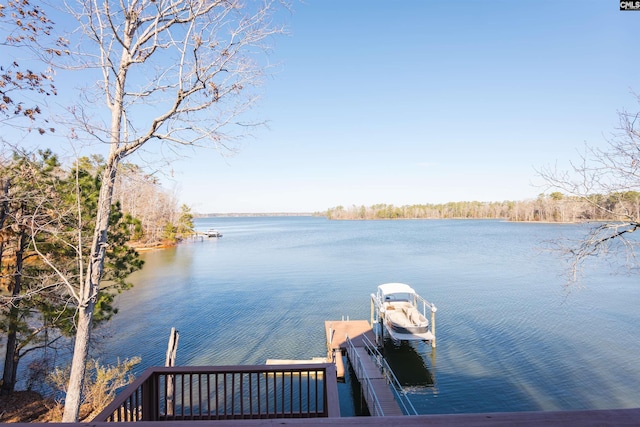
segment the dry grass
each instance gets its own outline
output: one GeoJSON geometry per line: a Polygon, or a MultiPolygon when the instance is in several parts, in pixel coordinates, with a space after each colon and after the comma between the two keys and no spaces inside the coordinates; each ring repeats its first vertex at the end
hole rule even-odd
{"type": "MultiPolygon", "coordinates": [[[[44,399],[39,393],[31,391],[18,391],[6,396],[0,396],[0,423],[7,423],[51,422],[59,422],[62,420],[63,408],[60,404],[52,399],[44,399]]],[[[89,421],[93,416],[91,409],[88,405],[83,405],[80,412],[80,421],[89,421]]]]}

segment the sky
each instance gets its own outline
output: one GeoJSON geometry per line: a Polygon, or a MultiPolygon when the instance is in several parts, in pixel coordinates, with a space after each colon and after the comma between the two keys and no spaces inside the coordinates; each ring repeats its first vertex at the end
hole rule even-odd
{"type": "Polygon", "coordinates": [[[226,158],[208,151],[174,163],[173,179],[182,200],[198,212],[314,212],[337,206],[385,204],[404,205],[458,201],[494,201],[531,199],[546,191],[536,171],[551,164],[566,169],[586,146],[603,147],[618,125],[618,112],[625,109],[637,112],[638,104],[634,91],[640,91],[640,58],[637,48],[640,37],[640,12],[620,12],[618,1],[608,0],[516,2],[504,0],[410,1],[307,0],[295,5],[295,10],[287,19],[289,34],[276,40],[273,59],[281,63],[280,71],[266,83],[258,111],[269,123],[269,129],[255,133],[234,157],[226,158]]]}
{"type": "Polygon", "coordinates": [[[400,2],[369,0],[306,0],[294,3],[294,12],[282,14],[289,33],[275,39],[270,61],[280,65],[261,89],[262,98],[251,114],[268,122],[268,128],[255,130],[234,156],[224,156],[214,150],[182,150],[167,173],[158,175],[166,186],[197,213],[319,212],[335,206],[386,204],[402,205],[472,201],[526,200],[547,191],[536,171],[553,164],[566,169],[586,145],[603,148],[618,125],[619,110],[640,111],[634,90],[640,92],[640,58],[637,48],[640,37],[640,11],[620,11],[616,0],[550,0],[528,1],[498,0],[407,0],[400,2]]]}

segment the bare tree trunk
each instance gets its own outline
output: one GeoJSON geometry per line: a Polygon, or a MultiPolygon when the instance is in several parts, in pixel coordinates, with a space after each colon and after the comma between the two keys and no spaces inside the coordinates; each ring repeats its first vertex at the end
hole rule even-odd
{"type": "MultiPolygon", "coordinates": [[[[217,147],[232,149],[220,141],[237,139],[236,135],[228,138],[220,129],[237,124],[243,133],[248,124],[238,124],[234,118],[247,111],[256,98],[245,89],[259,84],[263,69],[259,62],[251,60],[253,48],[261,48],[269,37],[282,31],[279,27],[272,26],[271,13],[280,2],[268,1],[257,7],[247,7],[240,1],[175,0],[168,2],[113,2],[106,0],[86,0],[69,3],[70,11],[78,18],[87,37],[80,44],[96,50],[84,57],[103,73],[98,88],[104,91],[106,105],[111,115],[109,134],[110,155],[106,165],[99,198],[95,230],[87,270],[79,291],[78,327],[63,422],[77,422],[93,312],[98,294],[106,250],[108,222],[118,163],[150,141],[182,145],[192,145],[208,142],[217,147]],[[145,124],[144,120],[133,126],[126,118],[129,113],[136,119],[149,113],[148,104],[154,104],[159,113],[145,124]],[[134,72],[134,83],[125,91],[128,71],[134,72]],[[158,68],[158,64],[167,64],[165,69],[158,68]],[[134,85],[142,90],[133,90],[134,85]]],[[[89,134],[102,140],[102,125],[95,129],[82,113],[78,118],[89,134]]]]}
{"type": "Polygon", "coordinates": [[[65,401],[63,417],[62,422],[77,422],[82,401],[81,392],[85,374],[85,368],[91,331],[91,325],[93,314],[94,303],[89,302],[86,306],[79,309],[77,330],[75,342],[68,390],[65,401]]]}
{"type": "Polygon", "coordinates": [[[87,359],[92,326],[93,314],[99,291],[100,280],[102,275],[107,244],[107,234],[114,184],[119,160],[117,156],[112,155],[106,166],[100,191],[96,225],[91,252],[91,257],[81,295],[81,301],[78,312],[77,329],[69,382],[65,403],[62,422],[77,422],[82,401],[82,387],[84,382],[86,361],[87,359]]]}
{"type": "MultiPolygon", "coordinates": [[[[0,205],[0,231],[3,229],[5,220],[8,213],[9,207],[9,200],[10,178],[2,179],[2,202],[0,205]]],[[[2,263],[3,259],[4,247],[5,243],[4,238],[0,237],[0,277],[2,277],[3,264],[2,263]]]]}
{"type": "MultiPolygon", "coordinates": [[[[12,303],[9,314],[8,321],[8,329],[3,377],[1,392],[4,395],[12,393],[15,387],[17,367],[19,360],[19,355],[17,351],[17,334],[19,318],[19,302],[15,299],[21,293],[22,281],[23,258],[27,242],[27,236],[25,230],[21,226],[16,251],[16,264],[14,276],[14,284],[12,292],[12,303]]],[[[25,208],[20,208],[23,212],[25,208]]]]}

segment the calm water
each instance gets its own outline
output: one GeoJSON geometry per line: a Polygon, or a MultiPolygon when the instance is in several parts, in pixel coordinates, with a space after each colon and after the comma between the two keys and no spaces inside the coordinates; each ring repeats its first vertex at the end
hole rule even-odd
{"type": "MultiPolygon", "coordinates": [[[[542,251],[543,241],[563,235],[576,236],[585,231],[578,225],[520,224],[495,221],[330,221],[322,218],[229,218],[199,219],[195,226],[200,230],[216,227],[225,237],[183,244],[176,248],[146,253],[144,270],[133,275],[134,288],[117,298],[120,312],[103,333],[114,334],[101,351],[106,360],[139,355],[144,359],[140,367],[163,365],[170,327],[179,329],[178,365],[262,364],[267,358],[302,359],[325,355],[324,319],[370,319],[370,295],[380,283],[395,281],[410,283],[419,294],[437,305],[438,348],[434,352],[422,343],[395,348],[390,342],[385,348],[391,364],[410,393],[412,402],[420,413],[446,413],[623,408],[640,406],[640,368],[636,365],[640,351],[640,284],[637,276],[615,275],[604,265],[590,271],[583,288],[567,294],[563,291],[563,263],[550,253],[542,251]]],[[[349,381],[341,386],[342,412],[350,414],[349,381]]]]}

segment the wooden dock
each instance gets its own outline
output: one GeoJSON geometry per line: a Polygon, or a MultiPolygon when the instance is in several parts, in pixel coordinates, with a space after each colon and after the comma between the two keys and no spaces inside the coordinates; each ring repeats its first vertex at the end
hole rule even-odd
{"type": "Polygon", "coordinates": [[[362,340],[362,336],[366,336],[371,342],[375,341],[375,337],[370,323],[366,320],[342,320],[340,321],[325,321],[325,328],[327,335],[327,342],[330,349],[338,349],[340,348],[346,350],[346,336],[348,335],[354,343],[360,343],[362,340]]]}
{"type": "Polygon", "coordinates": [[[325,330],[327,339],[328,359],[335,362],[339,377],[343,377],[345,368],[342,362],[342,353],[346,352],[350,363],[362,388],[362,394],[372,416],[396,416],[404,415],[384,375],[366,350],[363,336],[371,342],[375,342],[375,337],[370,324],[365,320],[343,320],[341,321],[325,321],[325,330]],[[347,344],[347,336],[351,340],[352,346],[347,344]]]}

